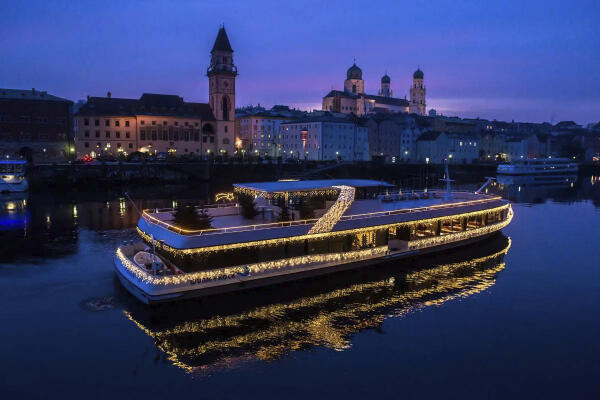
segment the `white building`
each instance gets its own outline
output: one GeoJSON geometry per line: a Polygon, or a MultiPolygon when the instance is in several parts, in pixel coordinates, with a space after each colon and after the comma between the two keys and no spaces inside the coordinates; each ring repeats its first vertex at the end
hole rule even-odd
{"type": "Polygon", "coordinates": [[[340,160],[369,161],[368,129],[351,120],[337,117],[328,114],[320,116],[308,117],[294,122],[282,123],[280,128],[282,153],[289,158],[294,158],[323,161],[328,160],[340,160]]]}
{"type": "Polygon", "coordinates": [[[417,139],[417,158],[419,162],[436,164],[440,164],[447,160],[451,163],[469,164],[479,159],[480,142],[478,136],[458,133],[438,132],[426,132],[417,139]]]}
{"type": "Polygon", "coordinates": [[[236,138],[236,147],[238,151],[242,151],[256,156],[276,158],[284,155],[281,149],[281,140],[280,125],[283,123],[293,121],[306,115],[306,112],[295,110],[291,110],[285,106],[276,106],[270,110],[262,110],[254,112],[243,112],[236,114],[236,123],[239,127],[239,131],[236,138]]]}

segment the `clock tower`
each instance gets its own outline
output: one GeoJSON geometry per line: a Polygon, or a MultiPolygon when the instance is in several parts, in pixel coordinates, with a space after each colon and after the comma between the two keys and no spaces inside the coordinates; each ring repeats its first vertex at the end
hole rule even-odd
{"type": "Polygon", "coordinates": [[[217,147],[220,153],[226,152],[232,156],[234,149],[235,103],[235,79],[237,75],[237,69],[233,62],[233,51],[224,27],[220,27],[219,31],[211,52],[211,61],[207,73],[209,80],[209,98],[210,106],[217,123],[217,136],[218,140],[217,147]]]}

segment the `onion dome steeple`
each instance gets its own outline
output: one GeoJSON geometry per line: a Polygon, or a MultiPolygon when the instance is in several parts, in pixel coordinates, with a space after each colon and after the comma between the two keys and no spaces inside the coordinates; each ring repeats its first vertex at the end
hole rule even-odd
{"type": "Polygon", "coordinates": [[[347,71],[347,80],[354,79],[362,80],[362,70],[354,63],[347,71]]]}
{"type": "Polygon", "coordinates": [[[414,72],[413,77],[415,79],[423,79],[424,77],[424,72],[419,69],[418,69],[414,72]]]}

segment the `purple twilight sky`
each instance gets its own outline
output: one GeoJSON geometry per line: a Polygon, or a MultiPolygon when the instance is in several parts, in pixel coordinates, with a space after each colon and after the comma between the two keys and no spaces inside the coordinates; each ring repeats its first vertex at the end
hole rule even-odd
{"type": "Polygon", "coordinates": [[[220,24],[224,23],[234,50],[234,58],[240,73],[237,82],[237,106],[285,104],[305,109],[320,108],[321,98],[332,88],[341,89],[346,71],[355,56],[362,70],[367,93],[377,93],[381,76],[388,71],[395,97],[407,96],[413,71],[419,66],[424,71],[427,90],[427,107],[447,115],[521,121],[545,121],[574,120],[582,124],[600,119],[600,0],[517,0],[491,1],[436,0],[308,1],[212,1],[200,0],[178,1],[46,1],[1,1],[0,8],[0,87],[44,90],[76,101],[89,95],[104,96],[108,90],[116,97],[138,98],[143,92],[178,94],[190,101],[207,102],[207,81],[205,74],[211,48],[220,24]]]}

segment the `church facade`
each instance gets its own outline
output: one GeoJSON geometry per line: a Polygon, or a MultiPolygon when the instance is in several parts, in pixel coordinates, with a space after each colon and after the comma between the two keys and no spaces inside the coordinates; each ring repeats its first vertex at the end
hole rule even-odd
{"type": "Polygon", "coordinates": [[[366,94],[364,90],[364,81],[362,77],[362,70],[354,63],[347,71],[347,76],[344,82],[344,91],[332,90],[323,98],[322,109],[328,111],[349,114],[354,114],[360,116],[381,111],[393,112],[414,113],[421,115],[425,115],[426,102],[425,101],[425,87],[423,83],[424,74],[419,68],[413,75],[413,84],[410,89],[410,101],[405,98],[395,98],[391,89],[391,78],[386,74],[381,79],[381,88],[378,95],[366,94]]]}

